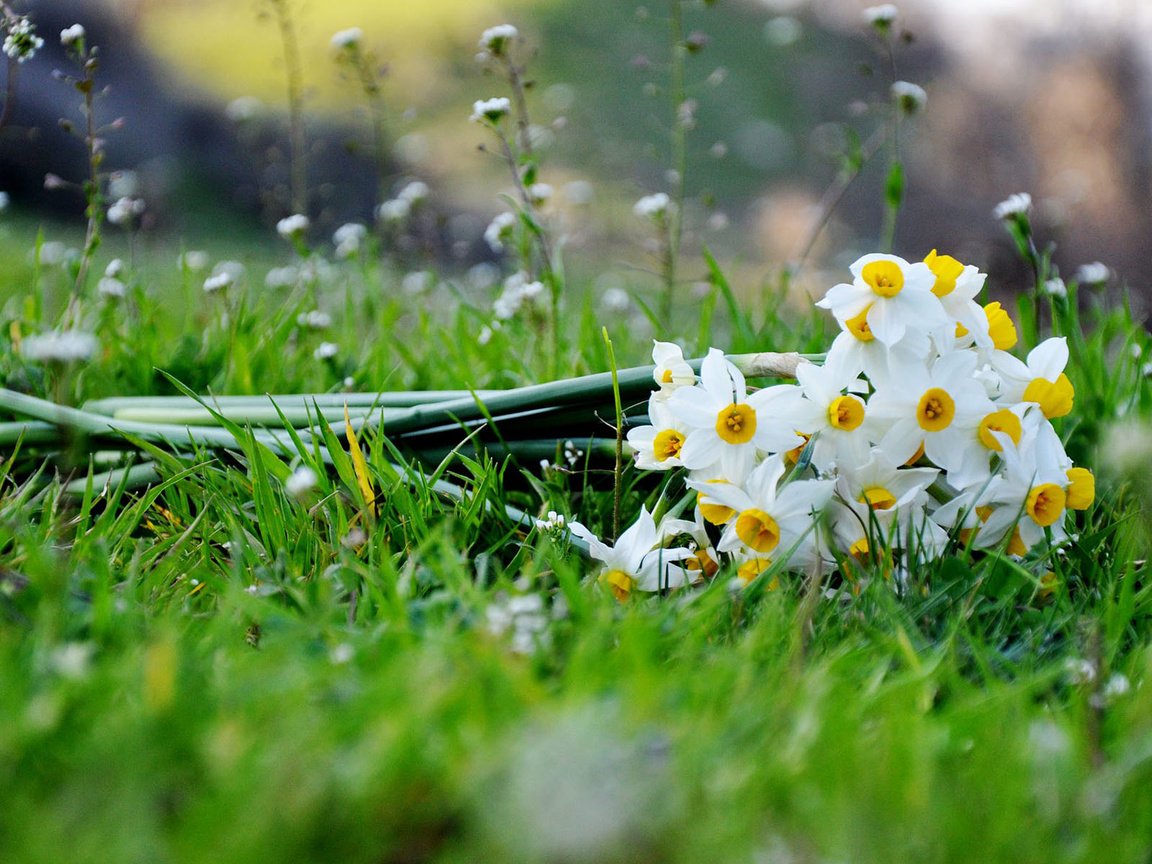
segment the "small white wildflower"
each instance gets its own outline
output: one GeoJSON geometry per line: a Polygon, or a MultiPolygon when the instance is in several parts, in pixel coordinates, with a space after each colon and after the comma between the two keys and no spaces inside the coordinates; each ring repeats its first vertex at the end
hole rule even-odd
{"type": "Polygon", "coordinates": [[[491,340],[493,333],[492,327],[485,325],[479,332],[477,336],[477,343],[480,345],[487,345],[491,340]]]}
{"type": "Polygon", "coordinates": [[[328,328],[332,325],[332,319],[329,314],[320,310],[312,310],[306,313],[301,313],[297,318],[298,325],[314,330],[320,330],[328,328]]]}
{"type": "Polygon", "coordinates": [[[600,304],[604,311],[610,313],[619,313],[629,311],[632,304],[631,296],[622,288],[613,286],[606,289],[601,296],[600,300],[600,304]]]}
{"type": "Polygon", "coordinates": [[[347,549],[355,550],[368,542],[368,534],[362,529],[354,526],[341,540],[341,546],[347,549]]]}
{"type": "Polygon", "coordinates": [[[271,268],[265,276],[265,286],[270,289],[277,289],[290,288],[296,285],[300,278],[300,274],[299,269],[291,265],[282,266],[271,268]]]}
{"type": "Polygon", "coordinates": [[[284,482],[285,493],[292,499],[299,501],[306,499],[317,487],[319,482],[319,477],[313,469],[307,466],[299,466],[294,471],[284,482]]]}
{"type": "Polygon", "coordinates": [[[225,116],[234,123],[240,124],[254,120],[266,113],[266,106],[264,102],[254,96],[241,96],[229,102],[225,109],[225,116]]]}
{"type": "Polygon", "coordinates": [[[232,286],[236,282],[231,273],[225,272],[221,272],[209,276],[203,283],[203,291],[210,294],[220,292],[232,286]]]}
{"type": "Polygon", "coordinates": [[[227,274],[230,276],[233,282],[239,282],[244,276],[246,272],[246,267],[241,262],[233,260],[224,260],[217,263],[212,271],[212,275],[227,274]]]}
{"type": "Polygon", "coordinates": [[[8,31],[3,43],[3,51],[10,58],[21,64],[34,57],[36,53],[43,45],[43,39],[35,34],[35,28],[31,20],[26,16],[18,16],[15,20],[10,22],[8,26],[8,31]]]}
{"type": "Polygon", "coordinates": [[[91,643],[81,642],[68,642],[54,649],[51,655],[51,665],[54,671],[63,678],[70,680],[82,680],[88,676],[90,669],[90,663],[96,647],[91,643]]]}
{"type": "Polygon", "coordinates": [[[129,225],[145,211],[145,203],[141,198],[121,197],[108,208],[107,215],[108,222],[115,225],[129,225]]]}
{"type": "Polygon", "coordinates": [[[899,11],[897,6],[893,4],[882,4],[865,8],[862,13],[865,21],[874,26],[885,28],[891,25],[898,15],[899,11]]]}
{"type": "Polygon", "coordinates": [[[709,229],[713,231],[721,231],[726,229],[729,225],[729,217],[722,211],[716,211],[709,216],[707,223],[709,229]]]}
{"type": "Polygon", "coordinates": [[[344,50],[357,47],[361,44],[364,35],[362,29],[358,27],[353,27],[336,32],[331,38],[330,45],[335,50],[344,50]]]}
{"type": "Polygon", "coordinates": [[[1072,684],[1079,685],[1090,683],[1096,679],[1097,671],[1092,662],[1084,658],[1069,657],[1065,661],[1064,666],[1068,679],[1072,684]]]}
{"type": "Polygon", "coordinates": [[[1009,220],[1028,213],[1032,205],[1032,197],[1027,193],[1015,193],[997,205],[993,212],[994,217],[1001,220],[1009,220]]]}
{"type": "Polygon", "coordinates": [[[278,221],[276,228],[280,236],[290,241],[303,236],[310,226],[310,221],[307,216],[300,214],[293,214],[278,221]]]}
{"type": "Polygon", "coordinates": [[[473,105],[473,112],[470,118],[473,122],[495,124],[511,112],[511,101],[506,97],[496,97],[488,99],[475,101],[473,105]]]}
{"type": "Polygon", "coordinates": [[[59,241],[44,241],[39,248],[39,262],[41,265],[54,266],[62,264],[68,258],[68,249],[64,243],[59,241]]]}
{"type": "Polygon", "coordinates": [[[205,270],[208,266],[210,262],[210,258],[207,252],[200,250],[191,250],[183,253],[179,256],[177,261],[178,265],[181,269],[185,268],[192,272],[197,272],[205,270]]]}
{"type": "Polygon", "coordinates": [[[122,259],[118,258],[114,258],[106,266],[104,273],[105,277],[117,279],[123,275],[126,268],[122,259]]]}
{"type": "Polygon", "coordinates": [[[1094,262],[1082,265],[1077,269],[1075,277],[1077,283],[1089,286],[1101,286],[1108,282],[1112,277],[1112,271],[1108,266],[1100,262],[1094,262]]]}
{"type": "Polygon", "coordinates": [[[1131,686],[1129,679],[1124,675],[1120,673],[1114,673],[1106,682],[1103,689],[1103,696],[1108,700],[1113,700],[1130,692],[1131,686]]]}
{"type": "Polygon", "coordinates": [[[1060,298],[1067,298],[1067,287],[1063,280],[1059,277],[1054,277],[1045,281],[1042,287],[1042,293],[1049,296],[1060,298]]]}
{"type": "Polygon", "coordinates": [[[662,220],[667,213],[671,205],[671,201],[667,193],[657,193],[640,198],[634,205],[633,211],[636,216],[657,221],[662,220]]]}
{"type": "Polygon", "coordinates": [[[125,283],[116,277],[104,276],[98,281],[97,288],[98,293],[102,296],[111,299],[116,299],[123,298],[126,294],[127,289],[125,283]]]}
{"type": "Polygon", "coordinates": [[[313,353],[314,358],[321,361],[333,358],[339,353],[339,346],[334,343],[328,342],[322,342],[313,353]]]}
{"type": "Polygon", "coordinates": [[[890,89],[891,95],[904,113],[911,115],[923,110],[927,101],[927,94],[923,87],[911,82],[901,80],[893,83],[890,89]]]}
{"type": "Polygon", "coordinates": [[[367,227],[360,223],[347,223],[337,228],[333,235],[333,241],[336,257],[340,259],[348,259],[358,254],[367,235],[367,227]]]}
{"type": "Polygon", "coordinates": [[[411,296],[419,295],[427,291],[431,285],[432,281],[432,274],[427,271],[415,271],[405,274],[401,281],[401,288],[404,293],[411,296]]]}
{"type": "Polygon", "coordinates": [[[61,363],[70,363],[90,360],[98,348],[98,341],[92,333],[75,330],[55,331],[26,337],[21,344],[21,354],[31,360],[61,363]]]}
{"type": "Polygon", "coordinates": [[[76,23],[62,30],[60,34],[60,41],[63,46],[69,47],[79,42],[85,38],[86,32],[84,27],[78,23],[76,23]]]}
{"type": "Polygon", "coordinates": [[[347,663],[352,660],[355,655],[354,647],[347,643],[340,643],[332,648],[329,655],[331,662],[335,665],[342,665],[347,663]]]}
{"type": "Polygon", "coordinates": [[[411,205],[409,201],[400,198],[396,198],[381,203],[377,208],[376,214],[379,221],[389,223],[396,223],[404,220],[409,216],[411,209],[411,205]]]}
{"type": "Polygon", "coordinates": [[[407,183],[397,194],[397,199],[405,201],[414,206],[426,200],[430,191],[428,186],[423,182],[418,180],[407,183]]]}
{"type": "Polygon", "coordinates": [[[539,207],[545,205],[553,196],[554,189],[551,185],[544,183],[535,183],[528,187],[527,192],[528,197],[533,205],[539,207]]]}
{"type": "Polygon", "coordinates": [[[484,232],[484,239],[493,252],[498,253],[503,251],[507,242],[512,238],[513,229],[517,220],[516,214],[505,212],[494,217],[484,232]]]}
{"type": "Polygon", "coordinates": [[[566,517],[558,513],[554,510],[549,510],[547,514],[546,518],[537,518],[534,523],[538,529],[544,531],[550,531],[559,529],[563,529],[566,525],[566,517]]]}
{"type": "Polygon", "coordinates": [[[716,141],[709,149],[709,155],[713,158],[718,159],[722,159],[726,157],[728,153],[728,146],[726,142],[722,141],[716,141]]]}
{"type": "Polygon", "coordinates": [[[500,56],[505,50],[509,42],[515,40],[519,34],[518,28],[510,24],[500,24],[484,30],[478,44],[481,49],[488,52],[494,56],[500,56]]]}

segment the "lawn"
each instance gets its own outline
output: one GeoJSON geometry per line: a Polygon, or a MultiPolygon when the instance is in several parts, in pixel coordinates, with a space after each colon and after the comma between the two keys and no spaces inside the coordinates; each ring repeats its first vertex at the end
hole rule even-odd
{"type": "MultiPolygon", "coordinates": [[[[1066,346],[1072,410],[1039,415],[1047,397],[1022,397],[1019,416],[1053,432],[1070,459],[1096,474],[1094,501],[1062,509],[1074,485],[1060,481],[1060,521],[1049,521],[1031,495],[1015,518],[1043,528],[1022,550],[1008,533],[983,539],[975,506],[1010,506],[977,494],[930,550],[875,521],[870,547],[837,548],[830,515],[816,513],[790,547],[749,571],[763,537],[696,519],[694,556],[711,549],[721,567],[660,569],[664,582],[644,584],[648,555],[687,542],[678,534],[647,545],[633,573],[605,564],[584,531],[619,540],[641,511],[691,518],[699,503],[686,471],[643,470],[624,438],[653,417],[652,337],[702,359],[717,345],[748,373],[747,409],[789,378],[757,374],[748,354],[796,351],[821,365],[852,316],[789,300],[787,279],[730,285],[727,263],[685,243],[683,182],[638,207],[633,227],[652,253],[652,272],[625,271],[611,292],[566,274],[555,214],[541,188],[548,166],[517,131],[516,74],[489,38],[490,62],[508,75],[509,105],[476,106],[478,131],[503,148],[517,177],[490,245],[502,255],[468,268],[448,265],[402,241],[427,202],[407,186],[376,224],[334,238],[292,218],[254,238],[166,239],[107,224],[102,177],[91,188],[88,232],[9,213],[0,237],[0,830],[0,861],[7,862],[858,862],[1145,862],[1152,839],[1152,714],[1148,532],[1148,335],[1120,286],[1059,277],[1019,198],[1001,215],[1036,283],[1006,304],[1018,363],[1049,339],[1066,346]]],[[[779,492],[843,475],[847,458],[821,468],[818,445],[800,442],[779,492]]],[[[877,222],[899,216],[899,154],[878,150],[890,177],[877,222]]],[[[1003,432],[984,469],[1005,477],[1020,439],[1003,432]]],[[[837,399],[884,394],[884,372],[836,388],[837,399]]],[[[900,250],[900,279],[927,278],[926,250],[900,250]]],[[[934,516],[960,491],[945,484],[916,500],[934,516]]],[[[886,282],[874,284],[873,307],[894,296],[886,282]]],[[[894,118],[915,109],[894,98],[894,118]]]]}

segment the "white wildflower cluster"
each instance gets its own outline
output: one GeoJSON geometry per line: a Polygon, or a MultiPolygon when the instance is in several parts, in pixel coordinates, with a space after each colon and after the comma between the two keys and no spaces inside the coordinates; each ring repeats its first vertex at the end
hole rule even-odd
{"type": "Polygon", "coordinates": [[[383,223],[397,223],[405,221],[417,206],[427,199],[430,190],[423,181],[410,181],[397,193],[396,197],[383,202],[377,207],[376,214],[379,221],[383,223]]]}
{"type": "Polygon", "coordinates": [[[109,223],[119,226],[132,226],[139,217],[143,215],[146,208],[145,202],[140,198],[124,196],[119,198],[108,207],[107,216],[109,223]]]}
{"type": "Polygon", "coordinates": [[[1021,359],[1008,351],[1018,342],[1014,324],[997,301],[981,306],[976,299],[987,277],[975,267],[934,251],[916,264],[893,255],[867,254],[851,266],[852,281],[834,286],[816,306],[830,311],[841,327],[822,364],[800,363],[795,382],[750,391],[739,368],[713,347],[696,375],[675,344],[657,342],[653,354],[657,388],[648,401],[648,423],[627,433],[638,467],[654,471],[683,470],[697,500],[693,518],[656,521],[647,511],[610,548],[578,522],[569,523],[572,534],[588,543],[592,557],[602,562],[600,580],[618,597],[703,582],[726,562],[744,584],[767,570],[827,573],[839,569],[850,582],[867,572],[865,562],[898,579],[920,564],[959,548],[996,549],[1018,557],[1065,541],[1069,511],[1088,508],[1094,497],[1094,475],[1071,462],[1051,421],[1071,413],[1075,392],[1065,372],[1069,352],[1064,338],[1049,338],[1021,359]]]}
{"type": "Polygon", "coordinates": [[[478,45],[481,50],[492,56],[500,56],[504,54],[509,44],[515,41],[519,37],[518,29],[512,24],[501,24],[489,28],[483,31],[478,45]]]}
{"type": "Polygon", "coordinates": [[[508,320],[514,317],[527,304],[529,305],[544,297],[544,284],[538,281],[531,280],[529,276],[522,271],[517,271],[505,280],[502,292],[493,305],[494,314],[497,320],[508,320]]]}
{"type": "Polygon", "coordinates": [[[245,276],[246,268],[241,262],[227,260],[219,262],[215,265],[210,275],[203,283],[204,292],[210,294],[222,292],[238,283],[245,276]]]}
{"type": "Polygon", "coordinates": [[[367,227],[360,223],[346,223],[337,228],[333,235],[332,241],[335,249],[335,258],[343,260],[356,257],[360,252],[363,244],[367,237],[367,227]]]}
{"type": "Polygon", "coordinates": [[[276,228],[279,235],[286,240],[294,241],[303,237],[309,229],[310,225],[310,220],[306,215],[300,214],[293,214],[278,221],[276,228]]]}
{"type": "Polygon", "coordinates": [[[126,269],[122,259],[116,258],[109,262],[103,275],[98,282],[97,291],[103,297],[109,300],[117,300],[126,296],[127,288],[124,279],[126,269]]]}
{"type": "Polygon", "coordinates": [[[34,57],[36,53],[43,45],[43,39],[35,34],[35,26],[27,16],[20,15],[12,18],[7,22],[6,33],[3,44],[3,51],[11,59],[19,63],[23,63],[34,57]]]}
{"type": "Polygon", "coordinates": [[[363,29],[357,27],[353,27],[336,32],[331,38],[330,43],[332,49],[338,51],[357,49],[363,41],[364,37],[363,29]]]}
{"type": "Polygon", "coordinates": [[[550,643],[549,627],[552,618],[540,594],[527,594],[502,598],[488,606],[485,610],[487,629],[494,636],[510,635],[512,652],[528,655],[534,653],[539,647],[547,647],[550,643]]]}
{"type": "Polygon", "coordinates": [[[53,363],[67,364],[90,360],[99,348],[99,344],[94,334],[73,329],[56,331],[26,337],[21,344],[21,354],[31,360],[53,363]]]}
{"type": "Polygon", "coordinates": [[[657,221],[662,220],[667,214],[671,206],[670,197],[665,193],[655,193],[641,198],[636,202],[633,209],[636,216],[657,221]]]}
{"type": "Polygon", "coordinates": [[[85,27],[77,23],[63,29],[60,33],[60,43],[65,47],[70,47],[82,43],[86,35],[85,27]]]}
{"type": "Polygon", "coordinates": [[[517,218],[515,214],[510,212],[502,212],[493,218],[484,232],[484,240],[493,252],[498,254],[504,251],[507,244],[512,240],[517,218]]]}
{"type": "Polygon", "coordinates": [[[495,97],[489,99],[475,101],[473,107],[473,112],[470,119],[474,122],[481,123],[495,124],[511,112],[511,100],[506,97],[495,97]]]}

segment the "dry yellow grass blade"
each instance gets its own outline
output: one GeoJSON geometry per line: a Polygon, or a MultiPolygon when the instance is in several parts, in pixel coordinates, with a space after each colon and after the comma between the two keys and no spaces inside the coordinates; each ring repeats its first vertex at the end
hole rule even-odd
{"type": "Polygon", "coordinates": [[[348,406],[346,404],[344,408],[347,438],[349,442],[349,449],[354,471],[369,514],[374,518],[377,512],[374,492],[369,474],[368,467],[354,430],[350,417],[348,406]]]}

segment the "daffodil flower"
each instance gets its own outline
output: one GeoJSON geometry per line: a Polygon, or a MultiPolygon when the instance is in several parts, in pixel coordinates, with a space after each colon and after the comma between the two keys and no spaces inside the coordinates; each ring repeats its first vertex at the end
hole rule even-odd
{"type": "Polygon", "coordinates": [[[744,488],[731,484],[702,484],[691,481],[687,485],[700,491],[706,500],[731,509],[736,514],[725,529],[716,548],[723,553],[738,550],[765,557],[789,553],[792,566],[803,567],[818,560],[815,516],[828,504],[834,490],[834,480],[796,480],[779,486],[786,468],[782,454],[767,458],[748,475],[744,488]]]}
{"type": "Polygon", "coordinates": [[[994,352],[991,364],[1003,379],[999,402],[1032,402],[1039,406],[1045,417],[1052,419],[1064,416],[1071,412],[1074,401],[1074,388],[1064,371],[1068,361],[1068,350],[1066,337],[1052,337],[1042,342],[1033,349],[1024,362],[1003,351],[994,352]]]}
{"type": "Polygon", "coordinates": [[[689,431],[685,424],[678,420],[657,391],[649,398],[648,415],[651,425],[632,427],[627,434],[627,442],[633,448],[636,465],[641,469],[663,471],[683,466],[680,453],[688,437],[689,431]]]}
{"type": "Polygon", "coordinates": [[[677,389],[667,401],[673,415],[689,429],[689,435],[679,453],[679,459],[690,469],[706,468],[719,463],[721,472],[728,477],[744,477],[753,467],[758,451],[777,452],[789,450],[802,441],[790,419],[773,408],[794,390],[793,385],[779,385],[748,394],[744,375],[714,347],[703,361],[699,385],[677,389]]]}
{"type": "Polygon", "coordinates": [[[649,592],[678,587],[687,583],[688,577],[683,569],[673,564],[691,556],[691,550],[684,548],[661,548],[662,537],[650,513],[642,507],[638,520],[622,533],[613,546],[605,544],[583,525],[575,521],[568,523],[571,533],[588,544],[590,557],[603,563],[597,580],[620,601],[626,600],[634,589],[649,592]]]}
{"type": "Polygon", "coordinates": [[[970,459],[966,452],[978,446],[977,429],[981,419],[994,410],[983,386],[973,375],[977,359],[971,351],[957,351],[938,358],[928,369],[919,364],[894,361],[868,404],[870,422],[875,430],[884,430],[877,443],[887,457],[898,463],[907,462],[922,446],[929,461],[947,471],[958,470],[970,459]]]}
{"type": "Polygon", "coordinates": [[[950,321],[939,298],[931,292],[937,277],[924,262],[911,263],[895,255],[869,254],[858,259],[850,268],[854,282],[835,285],[816,306],[830,310],[843,326],[866,330],[884,345],[892,347],[903,339],[907,331],[926,333],[948,325],[950,321]]]}

